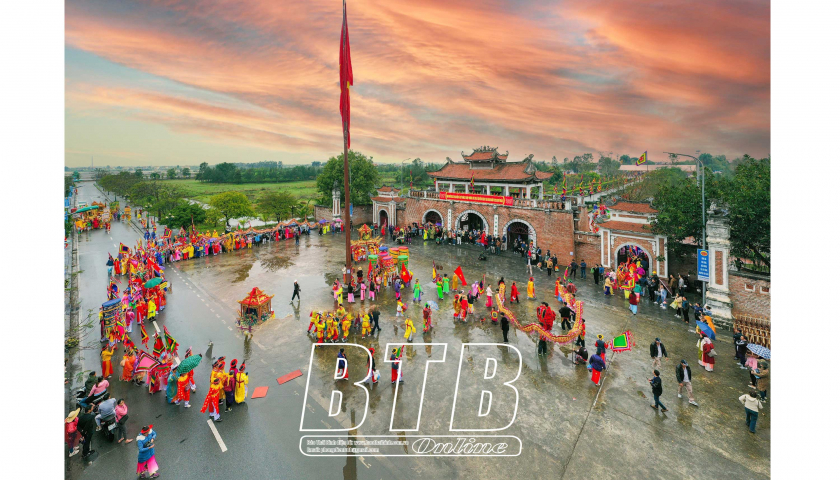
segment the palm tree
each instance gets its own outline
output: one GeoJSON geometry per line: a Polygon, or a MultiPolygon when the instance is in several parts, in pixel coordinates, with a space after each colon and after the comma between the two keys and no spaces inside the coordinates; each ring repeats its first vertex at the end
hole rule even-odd
{"type": "Polygon", "coordinates": [[[313,201],[311,199],[306,202],[301,202],[294,207],[293,215],[294,213],[295,217],[300,219],[305,220],[312,214],[313,207],[309,204],[313,201]]]}

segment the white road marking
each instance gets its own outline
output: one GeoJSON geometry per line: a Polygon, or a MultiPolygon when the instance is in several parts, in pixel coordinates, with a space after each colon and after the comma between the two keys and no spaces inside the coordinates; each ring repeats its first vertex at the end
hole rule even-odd
{"type": "Polygon", "coordinates": [[[210,308],[211,312],[215,313],[215,310],[211,308],[211,310],[210,308]]]}
{"type": "Polygon", "coordinates": [[[251,337],[253,341],[257,346],[263,350],[266,350],[266,347],[265,347],[259,343],[256,339],[253,338],[253,336],[251,337]]]}
{"type": "Polygon", "coordinates": [[[260,358],[260,361],[265,364],[267,364],[267,363],[264,359],[260,358]]]}
{"type": "Polygon", "coordinates": [[[152,322],[158,334],[159,332],[160,334],[160,330],[158,326],[158,325],[154,319],[152,322]]]}
{"type": "Polygon", "coordinates": [[[232,327],[228,326],[227,328],[232,331],[233,330],[232,327]]]}
{"type": "Polygon", "coordinates": [[[362,464],[363,464],[369,469],[370,467],[371,466],[364,461],[364,456],[360,456],[360,460],[362,464]]]}
{"type": "Polygon", "coordinates": [[[210,428],[220,447],[222,452],[226,452],[227,448],[225,444],[217,430],[212,419],[208,419],[207,421],[210,428]]]}
{"type": "Polygon", "coordinates": [[[199,298],[201,298],[200,294],[196,293],[196,296],[199,298]]]}
{"type": "Polygon", "coordinates": [[[218,314],[215,315],[219,318],[220,318],[220,315],[218,314]]]}
{"type": "Polygon", "coordinates": [[[115,249],[117,246],[115,243],[114,245],[115,249]]]}
{"type": "Polygon", "coordinates": [[[226,323],[225,320],[222,319],[221,321],[224,325],[226,323]]]}

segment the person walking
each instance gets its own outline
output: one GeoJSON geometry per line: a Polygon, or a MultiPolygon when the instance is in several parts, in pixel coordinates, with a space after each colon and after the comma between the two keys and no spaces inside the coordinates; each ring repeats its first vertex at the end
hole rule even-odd
{"type": "Polygon", "coordinates": [[[581,270],[581,274],[580,279],[585,280],[586,279],[586,275],[587,265],[584,258],[583,260],[582,258],[580,265],[581,270]]]}
{"type": "Polygon", "coordinates": [[[656,410],[658,410],[661,406],[661,410],[663,413],[669,411],[660,400],[660,397],[663,391],[663,389],[659,370],[653,370],[654,377],[648,380],[651,386],[654,402],[655,403],[650,406],[656,410]]]}
{"type": "Polygon", "coordinates": [[[655,298],[657,294],[659,281],[657,275],[656,277],[656,272],[653,272],[653,275],[647,279],[647,284],[649,300],[652,302],[655,302],[655,298]]]}
{"type": "Polygon", "coordinates": [[[128,419],[128,409],[124,399],[120,398],[117,402],[115,409],[115,413],[117,434],[117,443],[125,442],[125,444],[131,443],[134,440],[127,438],[126,423],[128,419]]]}
{"type": "Polygon", "coordinates": [[[632,291],[629,295],[629,308],[631,312],[635,315],[637,314],[638,302],[638,294],[632,291]]]}
{"type": "Polygon", "coordinates": [[[148,478],[155,478],[159,476],[157,463],[155,457],[155,442],[157,434],[153,429],[153,425],[149,425],[142,428],[140,433],[136,438],[138,448],[137,475],[141,478],[147,478],[145,473],[149,474],[148,478]]]}
{"type": "Polygon", "coordinates": [[[509,321],[506,315],[501,316],[501,328],[503,335],[503,342],[505,343],[509,343],[508,337],[509,327],[509,321]]]}
{"type": "Polygon", "coordinates": [[[746,370],[749,368],[745,366],[746,360],[747,345],[748,343],[744,335],[739,334],[738,338],[735,342],[736,350],[736,358],[738,359],[738,363],[740,363],[740,368],[746,370]]]}
{"type": "Polygon", "coordinates": [[[574,259],[573,259],[570,265],[570,277],[577,278],[577,273],[578,265],[574,259]]]}
{"type": "Polygon", "coordinates": [[[293,288],[294,288],[292,297],[290,303],[291,304],[294,300],[297,297],[300,302],[300,292],[301,290],[297,280],[295,280],[294,283],[293,288]]]}
{"type": "Polygon", "coordinates": [[[562,306],[559,311],[561,318],[561,329],[566,330],[570,330],[572,327],[571,317],[573,312],[568,306],[567,302],[561,302],[562,306]]]}
{"type": "Polygon", "coordinates": [[[761,401],[767,402],[767,390],[769,386],[769,363],[765,360],[758,361],[758,369],[756,369],[754,375],[757,379],[757,383],[756,387],[761,397],[761,401]]]}
{"type": "Polygon", "coordinates": [[[598,334],[597,339],[595,343],[596,351],[596,355],[601,356],[603,360],[606,350],[606,345],[604,341],[604,338],[602,334],[598,334]]]}
{"type": "Polygon", "coordinates": [[[677,380],[679,384],[678,389],[678,398],[682,398],[682,390],[685,388],[691,405],[698,406],[693,395],[693,390],[691,380],[691,370],[684,358],[676,367],[675,371],[677,380]]]}
{"type": "Polygon", "coordinates": [[[78,415],[81,409],[79,408],[73,411],[66,417],[64,426],[65,430],[65,441],[68,447],[69,457],[71,457],[79,453],[79,449],[78,445],[80,437],[80,434],[78,430],[78,426],[79,420],[78,415]]]}
{"type": "Polygon", "coordinates": [[[602,354],[596,354],[589,357],[589,367],[592,371],[591,380],[596,386],[600,386],[601,373],[605,368],[605,362],[603,358],[602,354]]]}
{"type": "Polygon", "coordinates": [[[83,408],[83,413],[79,417],[77,428],[81,435],[83,444],[82,453],[82,458],[86,459],[96,451],[92,449],[92,437],[96,424],[94,411],[94,405],[89,405],[83,408]]]}
{"type": "Polygon", "coordinates": [[[755,391],[751,391],[749,394],[745,394],[739,397],[739,401],[745,406],[746,419],[745,423],[749,428],[750,433],[754,434],[758,417],[758,411],[763,408],[762,402],[755,391]]]}
{"type": "Polygon", "coordinates": [[[689,316],[689,310],[691,307],[690,303],[685,296],[686,295],[683,295],[681,301],[681,306],[684,323],[689,324],[690,324],[688,314],[689,316]]]}
{"type": "Polygon", "coordinates": [[[654,342],[650,345],[650,355],[652,359],[652,366],[656,369],[661,368],[661,358],[665,358],[667,361],[667,352],[665,346],[661,342],[659,338],[656,338],[654,342]]]}

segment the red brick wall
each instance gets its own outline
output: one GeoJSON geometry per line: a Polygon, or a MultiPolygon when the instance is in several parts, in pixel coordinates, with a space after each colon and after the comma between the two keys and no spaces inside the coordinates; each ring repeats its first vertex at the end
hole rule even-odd
{"type": "MultiPolygon", "coordinates": [[[[542,209],[517,207],[507,207],[499,206],[494,210],[494,206],[463,202],[452,202],[452,220],[453,228],[457,223],[457,219],[467,210],[474,210],[483,216],[487,222],[489,232],[493,233],[493,222],[494,214],[499,216],[498,223],[499,235],[503,235],[505,226],[510,220],[523,220],[531,225],[535,229],[537,244],[544,250],[549,249],[557,255],[559,263],[563,265],[568,264],[574,256],[568,254],[575,250],[573,219],[571,212],[559,211],[546,211],[542,209]]],[[[435,209],[441,213],[443,218],[443,225],[447,225],[447,212],[450,207],[450,201],[431,199],[420,199],[411,197],[406,200],[405,217],[398,220],[408,223],[415,222],[421,223],[424,212],[430,209],[435,209]]]]}
{"type": "Polygon", "coordinates": [[[579,264],[582,258],[585,260],[589,269],[596,264],[601,263],[601,239],[600,235],[595,236],[591,235],[583,235],[578,232],[575,236],[575,258],[579,264]]]}
{"type": "Polygon", "coordinates": [[[770,281],[764,276],[749,274],[743,274],[740,272],[729,270],[729,284],[730,296],[733,306],[733,314],[743,314],[761,317],[770,318],[771,307],[770,290],[770,281]]]}

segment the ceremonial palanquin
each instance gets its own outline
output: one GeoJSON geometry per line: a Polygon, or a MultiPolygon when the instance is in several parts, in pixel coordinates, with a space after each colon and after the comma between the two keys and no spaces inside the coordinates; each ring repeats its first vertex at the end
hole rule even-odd
{"type": "Polygon", "coordinates": [[[251,331],[253,327],[262,323],[274,317],[274,313],[271,307],[271,300],[274,295],[268,295],[255,286],[250,293],[242,300],[238,302],[241,307],[240,314],[237,323],[239,329],[251,331]]]}

